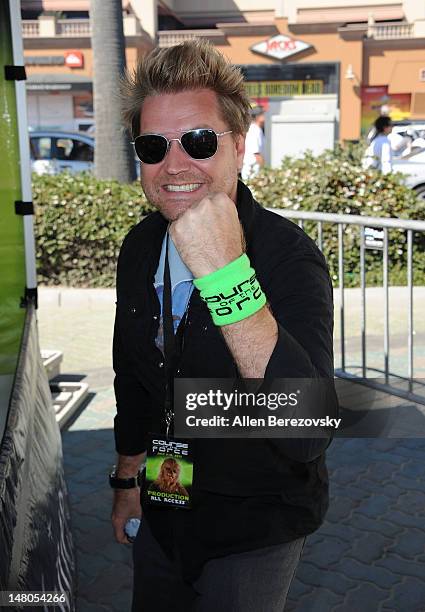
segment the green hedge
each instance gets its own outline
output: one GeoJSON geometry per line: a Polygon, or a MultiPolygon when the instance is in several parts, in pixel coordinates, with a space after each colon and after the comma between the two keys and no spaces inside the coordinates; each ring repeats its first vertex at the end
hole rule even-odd
{"type": "Polygon", "coordinates": [[[121,244],[128,230],[153,208],[147,203],[139,184],[121,184],[115,181],[98,181],[89,174],[72,175],[65,173],[53,176],[33,176],[33,197],[36,212],[35,219],[36,248],[39,283],[53,285],[64,285],[84,287],[114,287],[116,263],[121,244]]]}
{"type": "MultiPolygon", "coordinates": [[[[33,197],[36,208],[36,234],[39,281],[43,284],[88,287],[114,287],[116,262],[120,246],[127,232],[143,216],[152,210],[138,184],[126,185],[111,181],[99,181],[87,174],[71,175],[65,174],[53,176],[33,176],[33,197]]],[[[423,205],[411,190],[402,185],[400,176],[395,174],[383,176],[374,171],[363,171],[360,164],[361,147],[338,148],[315,157],[309,153],[297,160],[286,158],[279,169],[265,169],[249,183],[256,197],[264,206],[326,212],[415,219],[423,218],[423,205]]],[[[392,229],[389,233],[390,243],[390,284],[406,284],[406,234],[392,229]]],[[[359,229],[347,227],[344,236],[346,255],[345,281],[348,286],[357,286],[359,281],[359,229]]],[[[338,283],[338,264],[337,229],[335,225],[324,224],[324,250],[334,282],[338,283]]],[[[425,284],[425,235],[415,234],[414,247],[414,279],[416,284],[425,284]]],[[[378,251],[367,251],[366,259],[368,284],[380,283],[382,276],[382,253],[378,251]]],[[[304,227],[315,239],[316,225],[306,223],[304,227]]]]}

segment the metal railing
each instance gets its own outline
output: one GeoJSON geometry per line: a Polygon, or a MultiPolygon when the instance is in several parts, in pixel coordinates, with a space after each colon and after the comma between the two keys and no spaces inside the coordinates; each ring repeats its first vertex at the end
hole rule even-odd
{"type": "Polygon", "coordinates": [[[24,38],[37,37],[39,36],[39,21],[37,20],[23,20],[22,23],[22,35],[24,38]]]}
{"type": "Polygon", "coordinates": [[[369,25],[367,35],[369,38],[373,38],[377,40],[385,40],[409,38],[414,37],[414,23],[401,23],[397,24],[391,23],[382,23],[378,24],[369,25]]]}
{"type": "MultiPolygon", "coordinates": [[[[91,24],[90,19],[57,19],[53,16],[39,20],[22,20],[22,34],[24,38],[50,38],[54,37],[69,38],[86,38],[91,36],[91,24]]],[[[124,26],[124,36],[137,36],[141,34],[141,28],[140,23],[136,16],[132,15],[125,15],[123,20],[124,26]]]]}
{"type": "Polygon", "coordinates": [[[65,19],[57,21],[57,35],[64,37],[85,37],[90,36],[91,32],[91,24],[89,19],[65,19]]]}
{"type": "Polygon", "coordinates": [[[361,319],[361,366],[362,378],[366,380],[367,366],[366,301],[366,264],[365,259],[366,245],[365,232],[366,228],[377,228],[382,231],[382,245],[378,247],[383,253],[384,324],[384,368],[381,372],[385,379],[385,384],[374,383],[372,379],[367,379],[368,384],[378,389],[421,404],[425,404],[425,397],[413,393],[414,377],[414,360],[413,293],[413,236],[415,232],[425,233],[425,221],[406,220],[395,218],[379,218],[355,215],[322,213],[283,209],[268,209],[275,213],[289,219],[298,221],[298,225],[303,229],[305,221],[317,223],[317,245],[323,251],[323,224],[337,225],[338,241],[338,261],[340,337],[341,368],[336,369],[336,375],[345,378],[358,378],[346,370],[345,294],[344,276],[345,272],[344,259],[344,226],[358,226],[360,234],[360,247],[359,251],[360,263],[361,319]],[[407,348],[408,352],[408,367],[407,378],[390,373],[390,330],[389,307],[389,259],[388,255],[389,245],[388,233],[390,229],[402,230],[407,233],[407,278],[408,312],[407,348]],[[389,376],[407,381],[407,391],[396,388],[389,384],[389,376]]]}
{"type": "Polygon", "coordinates": [[[188,40],[192,40],[196,38],[203,38],[212,39],[223,36],[223,33],[217,29],[197,29],[193,30],[186,30],[158,31],[158,47],[170,47],[188,40]]]}

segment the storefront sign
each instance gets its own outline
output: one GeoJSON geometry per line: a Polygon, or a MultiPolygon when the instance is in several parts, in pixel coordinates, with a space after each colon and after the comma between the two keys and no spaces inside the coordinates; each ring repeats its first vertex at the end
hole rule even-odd
{"type": "Polygon", "coordinates": [[[259,43],[256,44],[250,47],[251,51],[277,59],[281,60],[301,52],[312,47],[313,46],[300,40],[294,39],[282,34],[279,34],[259,43]]]}
{"type": "Polygon", "coordinates": [[[70,52],[65,52],[65,65],[71,68],[83,68],[84,64],[84,57],[82,52],[76,51],[68,51],[70,52]]]}
{"type": "Polygon", "coordinates": [[[72,85],[69,83],[33,83],[27,82],[26,87],[27,91],[67,91],[72,89],[72,85]]]}
{"type": "Polygon", "coordinates": [[[84,68],[84,56],[82,52],[78,51],[69,51],[64,53],[64,55],[41,55],[31,56],[27,55],[24,57],[25,64],[31,66],[58,66],[65,65],[71,68],[84,68]]]}
{"type": "Polygon", "coordinates": [[[26,87],[27,91],[50,91],[54,92],[61,91],[74,91],[78,92],[85,91],[92,92],[92,82],[65,83],[50,83],[36,82],[26,81],[26,87]]]}
{"type": "Polygon", "coordinates": [[[24,60],[26,65],[65,65],[65,59],[62,55],[58,56],[47,55],[45,56],[29,56],[25,55],[24,60]]]}
{"type": "Polygon", "coordinates": [[[321,95],[324,91],[324,84],[322,80],[290,80],[286,81],[272,81],[250,82],[245,82],[245,87],[249,97],[253,98],[266,97],[282,97],[298,95],[321,95]]]}

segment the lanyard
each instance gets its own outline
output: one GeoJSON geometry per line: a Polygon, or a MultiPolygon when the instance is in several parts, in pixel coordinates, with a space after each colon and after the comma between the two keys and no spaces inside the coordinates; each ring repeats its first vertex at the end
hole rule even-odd
{"type": "Polygon", "coordinates": [[[182,318],[176,334],[174,334],[174,328],[172,310],[172,293],[171,280],[168,256],[169,248],[169,236],[167,232],[166,245],[166,250],[164,266],[163,291],[163,321],[164,355],[166,383],[164,409],[164,417],[165,429],[167,437],[172,436],[174,432],[174,395],[173,391],[174,381],[174,374],[181,356],[184,328],[187,316],[187,310],[182,318]]]}

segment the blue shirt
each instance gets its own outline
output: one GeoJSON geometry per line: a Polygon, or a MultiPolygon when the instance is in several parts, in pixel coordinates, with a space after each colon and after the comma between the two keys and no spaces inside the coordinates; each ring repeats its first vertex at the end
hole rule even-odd
{"type": "MultiPolygon", "coordinates": [[[[181,320],[186,311],[193,288],[193,275],[184,263],[179,254],[170,236],[168,258],[170,270],[172,299],[172,308],[174,331],[175,333],[181,320]]],[[[163,294],[164,284],[163,284],[167,237],[166,233],[163,242],[158,267],[155,276],[154,284],[161,306],[161,312],[160,323],[156,340],[157,347],[163,352],[163,294]]]]}

